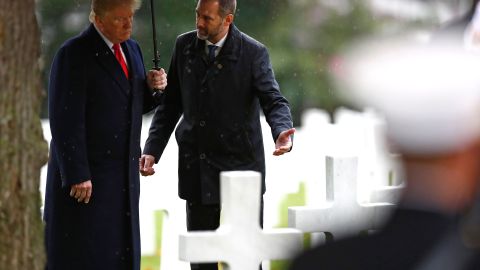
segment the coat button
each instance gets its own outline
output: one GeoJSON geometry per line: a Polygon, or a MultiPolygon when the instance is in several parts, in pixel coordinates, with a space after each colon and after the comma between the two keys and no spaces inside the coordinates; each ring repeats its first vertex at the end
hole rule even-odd
{"type": "Polygon", "coordinates": [[[202,120],[202,121],[199,122],[200,127],[205,127],[206,123],[206,122],[202,120]]]}
{"type": "Polygon", "coordinates": [[[199,157],[202,161],[203,160],[206,158],[206,155],[203,153],[201,153],[199,157]]]}

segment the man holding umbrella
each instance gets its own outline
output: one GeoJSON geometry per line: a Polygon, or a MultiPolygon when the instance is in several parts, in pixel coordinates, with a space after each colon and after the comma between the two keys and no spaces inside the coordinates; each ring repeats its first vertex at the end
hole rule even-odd
{"type": "Polygon", "coordinates": [[[91,0],[90,26],[79,35],[65,42],[57,53],[52,65],[49,86],[49,114],[52,137],[48,170],[44,221],[46,225],[47,270],[140,270],[140,241],[138,208],[140,187],[139,183],[138,164],[140,156],[140,137],[142,113],[152,110],[156,105],[152,95],[152,89],[164,89],[166,85],[166,74],[162,69],[145,72],[142,54],[138,44],[130,38],[134,11],[139,8],[138,0],[91,0]]]}

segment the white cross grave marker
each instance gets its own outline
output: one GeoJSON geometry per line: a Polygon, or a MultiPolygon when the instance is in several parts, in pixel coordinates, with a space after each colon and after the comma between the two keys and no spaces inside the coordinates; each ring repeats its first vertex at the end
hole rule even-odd
{"type": "Polygon", "coordinates": [[[221,172],[222,223],[216,231],[190,232],[180,235],[179,246],[179,253],[180,259],[194,263],[221,262],[227,263],[223,269],[234,270],[258,270],[259,266],[263,260],[276,259],[291,259],[302,249],[303,237],[301,232],[295,229],[288,228],[278,229],[262,230],[259,224],[261,191],[261,173],[250,171],[236,171],[234,172],[221,172]]]}
{"type": "Polygon", "coordinates": [[[332,233],[335,239],[341,238],[365,230],[374,230],[379,229],[392,209],[393,205],[385,203],[377,203],[359,204],[357,200],[357,158],[351,157],[348,158],[326,157],[326,185],[327,203],[323,205],[319,206],[289,207],[288,217],[289,221],[289,227],[296,228],[306,233],[325,232],[332,233]]]}

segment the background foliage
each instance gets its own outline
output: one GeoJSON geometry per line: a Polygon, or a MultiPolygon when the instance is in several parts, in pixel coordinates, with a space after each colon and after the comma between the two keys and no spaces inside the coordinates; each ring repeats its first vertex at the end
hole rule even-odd
{"type": "MultiPolygon", "coordinates": [[[[331,112],[340,104],[335,95],[329,79],[329,67],[336,52],[356,37],[371,32],[375,23],[362,1],[353,1],[351,6],[346,10],[322,5],[319,1],[257,0],[239,0],[235,23],[240,29],[266,45],[269,49],[273,67],[283,93],[290,102],[296,126],[300,125],[300,115],[303,110],[310,107],[323,108],[331,112]]],[[[42,32],[42,46],[46,67],[43,74],[45,90],[48,83],[49,67],[55,52],[67,38],[77,35],[89,24],[88,17],[90,6],[90,0],[41,0],[38,9],[42,32]]],[[[194,30],[196,0],[155,0],[158,41],[162,66],[167,68],[176,36],[184,32],[194,30]]],[[[147,68],[152,65],[153,49],[149,1],[143,1],[142,6],[135,16],[133,38],[139,42],[143,50],[147,68]]],[[[47,117],[46,103],[41,117],[47,117]]]]}

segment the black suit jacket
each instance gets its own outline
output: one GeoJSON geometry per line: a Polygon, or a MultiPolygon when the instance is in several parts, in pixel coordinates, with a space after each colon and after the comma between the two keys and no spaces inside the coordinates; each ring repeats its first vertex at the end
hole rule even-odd
{"type": "Polygon", "coordinates": [[[183,117],[178,126],[175,133],[179,148],[179,196],[184,199],[208,204],[219,202],[219,175],[220,171],[239,170],[252,170],[261,172],[263,177],[263,191],[265,191],[265,162],[261,128],[259,117],[261,108],[271,128],[274,141],[281,132],[293,127],[288,101],[281,95],[278,84],[275,79],[267,51],[264,45],[241,32],[232,24],[223,47],[213,63],[207,61],[205,50],[205,41],[198,39],[195,31],[185,33],[177,38],[168,74],[169,83],[165,92],[164,104],[158,108],[154,116],[145,148],[143,153],[155,156],[157,163],[161,156],[170,136],[183,113],[183,117]]]}

